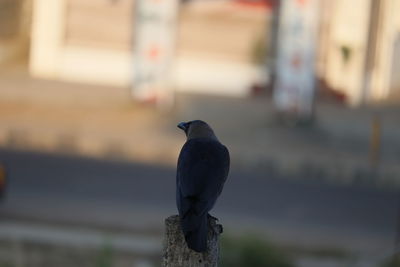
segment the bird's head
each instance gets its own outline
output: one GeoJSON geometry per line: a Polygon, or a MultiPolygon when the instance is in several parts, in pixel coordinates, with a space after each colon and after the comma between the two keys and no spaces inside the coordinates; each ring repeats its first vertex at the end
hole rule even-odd
{"type": "Polygon", "coordinates": [[[197,138],[210,138],[217,139],[211,127],[205,122],[201,120],[192,120],[194,121],[182,122],[177,125],[177,127],[181,129],[185,132],[186,135],[188,140],[190,139],[197,138]]]}

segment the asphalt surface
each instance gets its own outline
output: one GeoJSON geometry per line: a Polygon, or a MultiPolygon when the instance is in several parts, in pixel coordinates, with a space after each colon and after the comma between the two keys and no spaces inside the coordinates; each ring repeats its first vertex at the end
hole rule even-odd
{"type": "MultiPolygon", "coordinates": [[[[6,165],[9,175],[9,186],[6,200],[0,207],[0,218],[22,218],[26,220],[53,221],[136,229],[142,231],[154,229],[161,231],[164,219],[169,215],[176,214],[175,201],[175,169],[166,167],[105,160],[18,151],[0,150],[0,162],[6,165]]],[[[259,232],[265,233],[278,241],[314,246],[330,246],[380,254],[390,253],[393,247],[398,206],[399,192],[392,190],[363,187],[330,185],[318,182],[305,182],[290,180],[283,177],[275,177],[263,172],[246,172],[232,171],[222,194],[212,214],[219,218],[225,229],[259,232]]]]}

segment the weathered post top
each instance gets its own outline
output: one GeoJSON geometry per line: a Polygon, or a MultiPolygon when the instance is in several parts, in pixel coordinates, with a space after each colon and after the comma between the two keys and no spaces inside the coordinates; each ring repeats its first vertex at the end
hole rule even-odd
{"type": "Polygon", "coordinates": [[[218,242],[219,236],[222,232],[222,226],[216,223],[216,219],[211,217],[208,218],[209,227],[207,241],[207,251],[203,253],[198,253],[188,248],[180,225],[179,215],[175,215],[168,217],[165,221],[166,230],[165,234],[162,267],[218,267],[219,251],[219,244],[218,242]]]}

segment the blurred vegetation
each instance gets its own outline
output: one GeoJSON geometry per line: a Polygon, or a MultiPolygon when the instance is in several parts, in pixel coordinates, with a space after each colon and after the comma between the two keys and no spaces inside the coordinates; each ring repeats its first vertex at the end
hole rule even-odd
{"type": "Polygon", "coordinates": [[[341,53],[343,62],[346,64],[350,61],[352,53],[352,50],[350,46],[346,45],[341,45],[343,46],[340,46],[341,53]]]}
{"type": "Polygon", "coordinates": [[[263,65],[266,63],[267,59],[268,51],[268,47],[267,40],[264,35],[261,35],[254,41],[251,52],[251,62],[252,62],[257,65],[263,65]]]}
{"type": "Polygon", "coordinates": [[[103,245],[103,246],[98,253],[96,259],[96,267],[111,267],[113,266],[114,256],[114,251],[111,245],[107,242],[107,243],[103,245]]]}
{"type": "Polygon", "coordinates": [[[326,247],[310,248],[294,246],[288,246],[290,247],[285,247],[286,251],[290,251],[291,256],[292,255],[300,255],[309,257],[313,258],[324,259],[336,259],[349,260],[353,260],[357,257],[354,254],[346,250],[341,248],[331,247],[326,247]]]}
{"type": "Polygon", "coordinates": [[[225,234],[221,237],[220,267],[249,267],[247,266],[255,267],[291,267],[295,266],[291,258],[286,253],[284,250],[261,238],[253,234],[244,236],[236,237],[225,234]]]}
{"type": "Polygon", "coordinates": [[[387,260],[383,262],[384,263],[380,266],[382,267],[400,267],[400,257],[398,256],[396,257],[394,257],[387,260]]]}

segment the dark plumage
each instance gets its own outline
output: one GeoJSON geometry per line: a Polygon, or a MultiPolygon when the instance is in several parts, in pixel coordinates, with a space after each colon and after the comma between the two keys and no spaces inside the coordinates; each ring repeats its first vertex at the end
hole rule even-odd
{"type": "Polygon", "coordinates": [[[210,126],[205,122],[198,120],[193,121],[180,123],[178,127],[184,131],[187,137],[187,141],[182,148],[178,160],[176,182],[176,195],[177,207],[180,215],[181,225],[188,247],[198,252],[207,251],[208,213],[213,207],[222,190],[228,175],[230,162],[229,153],[226,147],[220,143],[210,126]]]}

